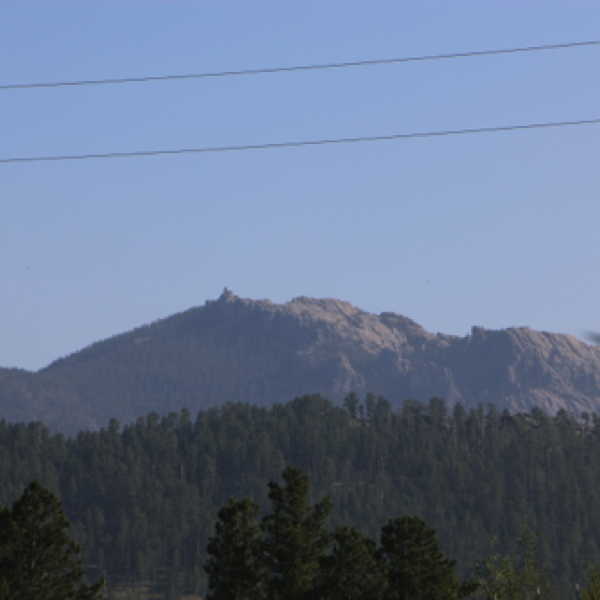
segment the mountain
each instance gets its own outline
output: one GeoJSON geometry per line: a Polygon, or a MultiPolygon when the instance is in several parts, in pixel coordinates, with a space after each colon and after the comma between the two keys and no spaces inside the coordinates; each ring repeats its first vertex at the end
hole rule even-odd
{"type": "Polygon", "coordinates": [[[429,333],[411,319],[394,313],[369,314],[341,300],[300,297],[280,306],[267,300],[242,299],[226,289],[219,299],[87,347],[34,373],[16,369],[0,369],[0,416],[9,421],[39,421],[67,432],[106,426],[111,416],[126,423],[152,411],[165,413],[187,407],[192,411],[229,402],[244,402],[264,406],[316,391],[339,403],[349,391],[370,391],[385,396],[394,404],[408,398],[426,400],[434,396],[443,398],[451,405],[459,401],[467,407],[488,402],[519,413],[537,406],[551,415],[562,409],[580,416],[581,412],[600,412],[600,350],[571,336],[519,328],[496,330],[473,327],[471,334],[463,337],[429,333]]]}

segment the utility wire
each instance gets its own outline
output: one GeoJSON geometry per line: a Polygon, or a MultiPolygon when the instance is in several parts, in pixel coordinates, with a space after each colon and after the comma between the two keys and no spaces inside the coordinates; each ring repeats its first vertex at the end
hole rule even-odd
{"type": "Polygon", "coordinates": [[[210,73],[172,75],[132,78],[120,78],[96,80],[84,80],[65,82],[59,82],[0,85],[0,91],[23,89],[48,88],[60,87],[117,84],[209,78],[249,75],[256,75],[300,71],[319,70],[412,62],[451,59],[538,51],[542,51],[600,45],[600,40],[515,48],[479,51],[461,53],[428,55],[413,57],[371,60],[352,62],[304,65],[297,66],[214,72],[210,73]]]}
{"type": "Polygon", "coordinates": [[[163,150],[116,152],[101,154],[25,157],[19,157],[0,159],[0,163],[23,163],[80,160],[108,158],[118,158],[201,153],[210,153],[254,150],[326,145],[347,143],[368,142],[415,138],[439,137],[466,134],[474,134],[562,127],[582,125],[600,124],[600,118],[587,120],[539,123],[456,130],[405,133],[392,135],[329,139],[296,141],[236,146],[225,146],[163,150]]]}

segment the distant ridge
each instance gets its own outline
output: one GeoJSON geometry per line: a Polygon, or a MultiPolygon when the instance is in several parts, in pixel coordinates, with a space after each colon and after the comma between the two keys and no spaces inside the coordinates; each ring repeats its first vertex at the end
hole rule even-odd
{"type": "Polygon", "coordinates": [[[534,331],[526,327],[491,331],[477,326],[465,337],[429,333],[408,317],[389,312],[374,316],[340,300],[299,297],[283,304],[240,298],[227,288],[218,299],[92,345],[55,362],[37,373],[14,369],[0,369],[0,417],[10,421],[39,421],[66,432],[106,426],[112,416],[125,423],[154,410],[162,414],[186,407],[193,411],[230,402],[245,402],[264,406],[316,391],[338,403],[350,391],[383,395],[394,404],[408,398],[425,400],[438,395],[451,405],[459,401],[467,407],[492,403],[512,411],[528,411],[536,405],[551,415],[562,409],[579,416],[583,411],[600,413],[600,349],[568,335],[534,331]]]}

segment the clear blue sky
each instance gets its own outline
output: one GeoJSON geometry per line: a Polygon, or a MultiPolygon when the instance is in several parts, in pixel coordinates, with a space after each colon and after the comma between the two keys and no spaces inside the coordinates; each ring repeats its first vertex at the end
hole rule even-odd
{"type": "MultiPolygon", "coordinates": [[[[35,369],[93,342],[214,299],[226,285],[240,296],[284,302],[300,295],[340,298],[370,312],[393,311],[411,317],[430,331],[465,335],[473,324],[492,329],[518,325],[581,336],[587,329],[599,329],[600,124],[573,128],[214,154],[0,165],[0,365],[35,369]]],[[[600,46],[575,49],[323,71],[123,85],[0,91],[0,158],[250,144],[600,118],[600,46]]],[[[55,1],[0,0],[0,85],[208,72],[462,52],[600,39],[600,2],[575,0],[313,1],[55,1]]]]}

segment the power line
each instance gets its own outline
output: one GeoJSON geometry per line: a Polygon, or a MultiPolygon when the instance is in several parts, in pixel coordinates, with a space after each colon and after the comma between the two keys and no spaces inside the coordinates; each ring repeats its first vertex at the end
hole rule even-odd
{"type": "Polygon", "coordinates": [[[0,91],[23,89],[46,88],[77,86],[117,84],[180,80],[267,74],[300,71],[321,70],[341,68],[379,65],[422,61],[426,61],[506,54],[563,49],[579,47],[600,45],[600,40],[515,48],[467,52],[460,53],[429,55],[422,56],[337,63],[304,65],[296,66],[227,71],[193,74],[187,74],[130,78],[121,78],[94,80],[81,80],[77,81],[0,85],[0,91]]]}
{"type": "Polygon", "coordinates": [[[202,153],[210,153],[270,149],[350,143],[384,141],[415,138],[437,137],[468,134],[492,133],[512,131],[562,127],[582,125],[600,124],[600,118],[587,120],[539,123],[454,130],[405,133],[381,136],[375,136],[297,141],[281,142],[251,145],[192,148],[165,150],[118,152],[99,154],[67,155],[59,156],[17,157],[0,159],[0,163],[24,163],[97,159],[106,158],[119,158],[202,153]]]}

